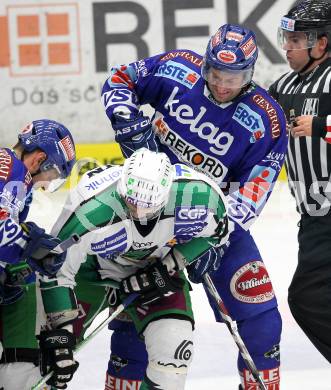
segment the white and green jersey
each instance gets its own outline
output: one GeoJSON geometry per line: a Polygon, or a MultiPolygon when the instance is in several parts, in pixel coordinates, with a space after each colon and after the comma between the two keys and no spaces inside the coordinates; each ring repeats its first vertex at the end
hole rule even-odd
{"type": "Polygon", "coordinates": [[[43,283],[46,311],[51,312],[70,309],[73,301],[63,296],[65,288],[74,287],[77,274],[82,272],[95,282],[106,280],[119,281],[135,272],[140,268],[146,267],[151,260],[162,259],[174,246],[189,264],[210,247],[224,244],[227,239],[228,227],[224,197],[219,187],[205,176],[182,164],[175,164],[175,178],[170,191],[168,201],[158,217],[144,225],[130,218],[126,205],[116,190],[118,181],[121,176],[122,166],[106,166],[95,169],[85,174],[75,189],[70,193],[63,211],[51,232],[63,240],[75,233],[79,234],[82,240],[68,250],[66,260],[54,280],[43,283]]]}

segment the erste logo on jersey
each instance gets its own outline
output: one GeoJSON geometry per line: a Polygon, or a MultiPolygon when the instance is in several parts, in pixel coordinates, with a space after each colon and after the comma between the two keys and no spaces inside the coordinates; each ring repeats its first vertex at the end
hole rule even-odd
{"type": "Polygon", "coordinates": [[[120,254],[124,252],[127,246],[127,238],[128,240],[127,234],[125,228],[121,229],[121,230],[110,236],[105,238],[99,242],[91,243],[91,250],[101,257],[108,260],[112,260],[120,254]]]}
{"type": "Polygon", "coordinates": [[[232,277],[230,283],[230,289],[233,296],[239,301],[247,303],[263,303],[269,301],[274,298],[274,293],[268,273],[262,261],[254,261],[246,264],[239,268],[232,277]]]}
{"type": "Polygon", "coordinates": [[[265,133],[265,128],[261,116],[250,108],[249,106],[243,103],[239,103],[237,106],[232,118],[252,133],[250,140],[251,143],[255,143],[258,140],[264,137],[265,133]]]}
{"type": "Polygon", "coordinates": [[[171,79],[191,89],[201,77],[199,74],[183,64],[179,63],[170,60],[160,65],[155,74],[155,76],[159,77],[163,77],[171,79]]]}
{"type": "Polygon", "coordinates": [[[194,169],[204,173],[217,182],[220,183],[226,174],[228,170],[218,159],[204,153],[189,143],[169,128],[163,117],[155,117],[153,124],[156,132],[159,136],[162,143],[168,146],[173,153],[182,161],[189,164],[194,169]]]}
{"type": "Polygon", "coordinates": [[[225,155],[229,149],[235,138],[230,133],[222,131],[210,121],[202,121],[207,112],[207,108],[201,105],[197,113],[195,108],[187,104],[178,104],[182,101],[180,97],[176,98],[177,93],[179,92],[179,88],[175,87],[164,106],[170,116],[176,118],[177,122],[183,125],[188,125],[187,130],[195,134],[200,138],[207,141],[211,145],[209,148],[211,152],[217,155],[225,155]]]}

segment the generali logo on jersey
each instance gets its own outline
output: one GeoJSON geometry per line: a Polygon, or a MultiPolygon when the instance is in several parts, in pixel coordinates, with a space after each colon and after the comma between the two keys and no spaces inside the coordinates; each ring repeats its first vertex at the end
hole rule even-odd
{"type": "Polygon", "coordinates": [[[80,73],[81,69],[80,50],[78,4],[74,3],[64,3],[62,4],[33,4],[11,5],[7,7],[7,14],[0,17],[0,66],[5,67],[10,67],[10,76],[26,76],[30,75],[39,76],[62,74],[75,74],[80,73]]]}

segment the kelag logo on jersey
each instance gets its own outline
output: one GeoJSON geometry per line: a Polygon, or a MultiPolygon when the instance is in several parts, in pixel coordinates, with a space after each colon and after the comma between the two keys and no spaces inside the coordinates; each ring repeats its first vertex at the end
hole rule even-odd
{"type": "Polygon", "coordinates": [[[181,63],[177,63],[170,60],[160,66],[155,74],[155,76],[168,78],[178,82],[183,85],[191,89],[196,83],[200,79],[200,75],[191,69],[181,63]]]}
{"type": "Polygon", "coordinates": [[[125,229],[123,228],[115,234],[105,238],[101,241],[95,243],[91,243],[91,250],[96,253],[102,258],[111,260],[116,257],[126,249],[127,243],[127,234],[125,229]]]}
{"type": "Polygon", "coordinates": [[[252,133],[252,137],[250,139],[250,143],[254,143],[260,138],[264,137],[265,132],[265,128],[261,116],[250,108],[250,107],[243,103],[239,103],[237,106],[232,118],[252,133]]]}
{"type": "Polygon", "coordinates": [[[202,206],[192,207],[188,207],[182,206],[180,207],[176,207],[175,212],[175,218],[174,233],[179,242],[187,241],[203,230],[207,223],[206,221],[208,214],[208,208],[202,206]]]}

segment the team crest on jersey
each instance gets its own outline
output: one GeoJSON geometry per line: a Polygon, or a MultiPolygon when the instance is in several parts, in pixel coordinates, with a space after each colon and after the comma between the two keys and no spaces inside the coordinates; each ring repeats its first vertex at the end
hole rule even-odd
{"type": "Polygon", "coordinates": [[[258,140],[264,137],[265,133],[265,128],[261,116],[250,108],[249,106],[243,103],[239,103],[237,106],[232,118],[252,133],[250,140],[251,143],[255,143],[258,140]]]}
{"type": "Polygon", "coordinates": [[[263,303],[269,301],[274,298],[274,293],[268,273],[262,261],[254,261],[246,264],[239,268],[232,277],[230,283],[231,294],[239,301],[247,303],[263,303]]]}
{"type": "Polygon", "coordinates": [[[181,137],[169,128],[163,117],[156,117],[153,123],[155,129],[162,143],[168,146],[173,153],[178,157],[178,159],[190,165],[195,170],[202,172],[218,183],[221,183],[228,170],[226,166],[221,163],[218,159],[204,153],[181,137]]]}
{"type": "Polygon", "coordinates": [[[160,65],[155,74],[155,76],[168,78],[180,83],[190,89],[192,89],[201,76],[199,74],[183,64],[179,63],[170,60],[160,65]]]}

